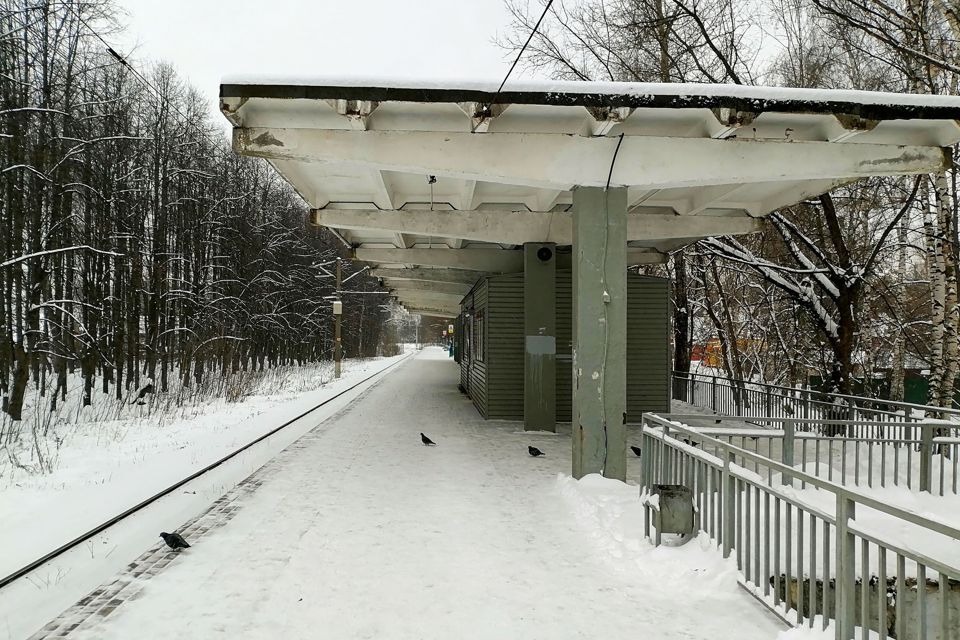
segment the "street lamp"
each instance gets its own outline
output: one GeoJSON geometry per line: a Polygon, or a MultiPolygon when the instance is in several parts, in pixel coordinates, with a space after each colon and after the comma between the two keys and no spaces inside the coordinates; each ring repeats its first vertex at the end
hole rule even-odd
{"type": "Polygon", "coordinates": [[[341,373],[342,347],[341,334],[342,302],[340,299],[341,295],[342,279],[342,267],[341,260],[338,256],[336,260],[336,298],[333,303],[333,311],[335,319],[335,343],[334,347],[335,374],[335,378],[341,378],[341,373]]]}

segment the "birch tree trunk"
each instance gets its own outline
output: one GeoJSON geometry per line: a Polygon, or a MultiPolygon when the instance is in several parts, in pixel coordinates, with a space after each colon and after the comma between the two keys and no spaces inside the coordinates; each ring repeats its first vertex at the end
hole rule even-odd
{"type": "Polygon", "coordinates": [[[925,181],[923,188],[924,226],[927,254],[927,266],[931,292],[931,319],[932,327],[930,360],[931,370],[929,382],[928,400],[931,404],[939,405],[941,397],[945,368],[945,347],[946,328],[945,324],[946,294],[946,278],[940,232],[939,211],[931,207],[932,200],[929,187],[925,181]]]}
{"type": "MultiPolygon", "coordinates": [[[[889,398],[895,401],[903,401],[905,392],[904,381],[906,358],[906,342],[903,327],[894,327],[893,341],[891,352],[891,365],[889,398]]],[[[897,230],[898,249],[897,254],[897,272],[902,277],[906,274],[907,262],[907,221],[905,220],[898,225],[897,230]]],[[[896,309],[903,309],[905,305],[905,285],[901,282],[895,291],[896,309]]]]}
{"type": "Polygon", "coordinates": [[[958,348],[958,305],[957,276],[953,235],[953,207],[946,173],[939,173],[934,176],[934,202],[937,214],[937,241],[939,249],[937,260],[938,268],[942,270],[941,279],[943,283],[939,285],[938,294],[942,294],[942,313],[940,317],[943,327],[939,332],[942,342],[942,374],[939,380],[937,402],[938,406],[948,407],[952,405],[954,393],[954,383],[957,375],[960,352],[958,348]]]}

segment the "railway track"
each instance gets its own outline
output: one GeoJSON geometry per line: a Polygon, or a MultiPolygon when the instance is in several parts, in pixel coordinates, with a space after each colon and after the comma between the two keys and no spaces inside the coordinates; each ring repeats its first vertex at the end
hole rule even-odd
{"type": "Polygon", "coordinates": [[[389,372],[410,359],[411,354],[364,378],[258,437],[250,442],[163,489],[0,579],[0,604],[0,625],[10,638],[25,637],[86,595],[143,551],[142,545],[131,554],[134,548],[116,542],[143,532],[152,543],[157,534],[153,530],[155,521],[185,521],[190,519],[173,515],[188,510],[201,512],[253,474],[268,461],[319,424],[305,425],[304,421],[314,416],[321,409],[346,402],[340,410],[349,405],[351,394],[359,395],[389,372]],[[99,558],[108,559],[114,551],[102,552],[102,546],[122,551],[109,565],[109,570],[95,572],[86,580],[71,577],[73,562],[95,563],[99,558]],[[34,622],[17,631],[19,625],[3,619],[25,606],[38,610],[34,622]],[[256,455],[260,446],[279,438],[266,459],[256,455]],[[44,601],[44,606],[34,607],[30,597],[44,601]],[[178,506],[165,503],[180,501],[188,504],[178,506]],[[41,619],[41,609],[45,611],[47,618],[41,619]],[[154,511],[158,512],[155,517],[146,517],[154,511]],[[55,566],[62,561],[65,566],[55,566]]]}

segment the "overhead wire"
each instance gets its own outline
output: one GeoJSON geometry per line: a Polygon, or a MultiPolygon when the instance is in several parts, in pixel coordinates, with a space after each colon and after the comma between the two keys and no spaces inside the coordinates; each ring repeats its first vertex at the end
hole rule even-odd
{"type": "MultiPolygon", "coordinates": [[[[154,93],[163,106],[168,108],[180,116],[187,126],[191,126],[198,133],[213,147],[219,146],[217,142],[211,138],[210,133],[199,127],[193,119],[178,108],[176,104],[167,98],[161,90],[157,87],[107,41],[70,3],[65,3],[69,10],[75,15],[77,19],[89,32],[93,36],[102,43],[108,54],[124,67],[130,71],[139,83],[154,93]]],[[[349,276],[347,280],[366,271],[366,267],[349,276]]],[[[335,277],[321,265],[316,265],[330,276],[335,277]]]]}
{"type": "MultiPolygon", "coordinates": [[[[607,248],[609,240],[609,189],[616,160],[624,137],[624,133],[620,133],[608,172],[608,177],[604,189],[605,211],[608,217],[604,221],[604,238],[600,263],[604,274],[606,270],[607,248]]],[[[606,398],[606,373],[608,358],[608,341],[604,340],[602,357],[601,361],[600,384],[603,391],[600,398],[606,398]]],[[[604,436],[604,469],[609,449],[606,408],[605,404],[601,402],[600,410],[604,436]]],[[[606,288],[605,277],[602,281],[603,288],[602,295],[604,331],[609,330],[607,305],[610,301],[610,295],[606,288]]]]}
{"type": "Polygon", "coordinates": [[[536,34],[541,24],[551,7],[554,0],[548,0],[543,11],[517,56],[500,85],[491,104],[496,103],[496,98],[498,97],[514,69],[519,62],[528,45],[536,34]]]}
{"type": "Polygon", "coordinates": [[[64,5],[75,15],[77,19],[87,30],[93,36],[104,46],[108,54],[115,59],[122,66],[129,70],[139,83],[154,93],[162,105],[177,113],[184,121],[187,126],[191,126],[197,132],[212,146],[217,147],[218,143],[210,137],[210,133],[199,127],[193,118],[184,113],[177,105],[166,97],[161,90],[157,87],[107,41],[82,15],[70,2],[64,5]]]}

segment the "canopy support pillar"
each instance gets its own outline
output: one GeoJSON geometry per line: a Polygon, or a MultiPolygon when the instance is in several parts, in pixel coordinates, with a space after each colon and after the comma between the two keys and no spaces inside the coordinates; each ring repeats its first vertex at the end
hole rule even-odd
{"type": "Polygon", "coordinates": [[[627,241],[626,230],[627,188],[578,187],[573,193],[574,226],[573,231],[573,316],[574,334],[573,357],[573,449],[572,474],[576,479],[592,473],[602,473],[605,477],[626,480],[626,257],[627,241]]]}

